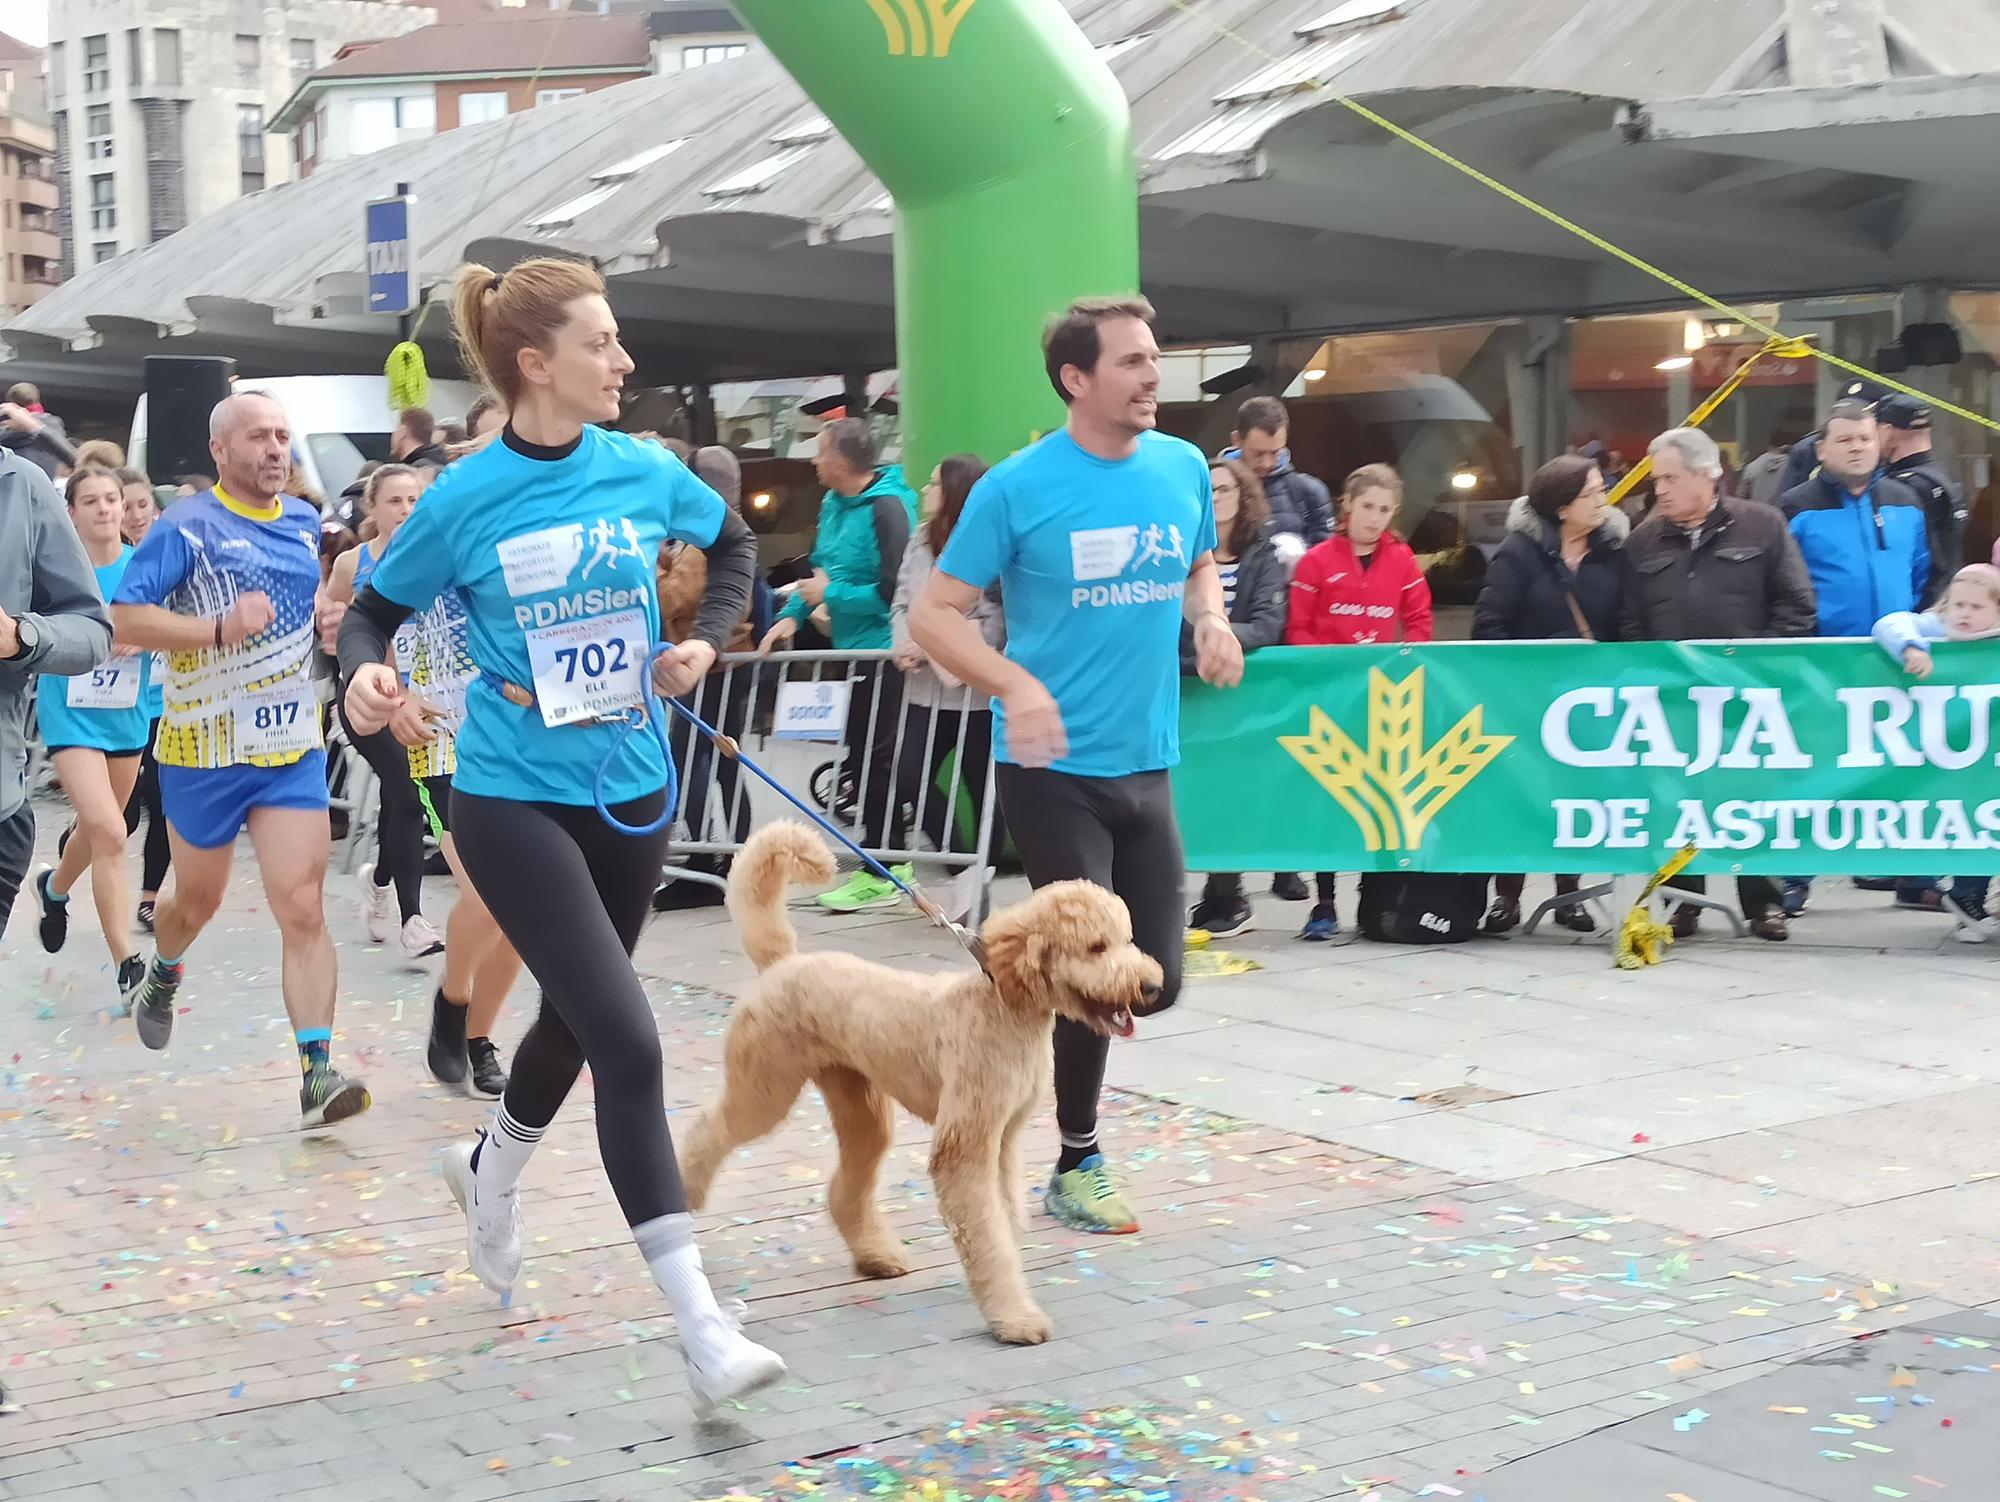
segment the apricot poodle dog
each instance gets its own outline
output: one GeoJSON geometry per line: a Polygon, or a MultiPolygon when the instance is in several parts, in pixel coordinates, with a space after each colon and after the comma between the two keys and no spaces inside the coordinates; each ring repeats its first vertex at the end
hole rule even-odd
{"type": "Polygon", "coordinates": [[[1008,1343],[1040,1344],[1053,1328],[1028,1291],[1017,1242],[1026,1225],[1019,1139],[1050,1079],[1052,1022],[1058,1013],[1105,1035],[1131,1036],[1134,1018],[1160,995],[1162,969],[1133,945],[1129,914],[1120,899],[1087,881],[1053,883],[990,919],[981,930],[991,974],[912,974],[842,953],[801,954],[782,900],[789,881],[825,884],[836,872],[828,848],[802,823],[778,823],[757,832],[734,863],[726,898],[747,954],[762,973],[736,1005],[725,1043],[723,1095],[699,1114],[679,1155],[689,1202],[699,1210],[726,1155],[778,1127],[809,1080],[820,1087],[837,1136],[840,1160],[829,1185],[828,1208],[863,1277],[899,1277],[909,1270],[874,1201],[878,1168],[893,1139],[893,1101],[935,1127],[929,1166],[943,1214],[976,1302],[993,1334],[1008,1343]]]}

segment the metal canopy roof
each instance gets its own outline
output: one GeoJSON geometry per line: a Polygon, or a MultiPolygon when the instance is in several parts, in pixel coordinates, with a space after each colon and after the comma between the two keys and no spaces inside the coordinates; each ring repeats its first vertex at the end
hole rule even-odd
{"type": "MultiPolygon", "coordinates": [[[[2000,156],[1989,148],[2000,100],[2000,18],[1984,0],[1901,0],[1889,22],[1877,0],[1205,0],[1193,14],[1170,0],[1067,0],[1131,97],[1141,180],[1143,276],[1171,343],[1679,304],[1679,295],[1387,136],[1315,86],[1336,88],[1709,292],[1739,298],[1793,297],[1917,284],[1993,287],[2000,156]],[[1824,46],[1828,7],[1873,21],[1874,53],[1824,46]]],[[[434,285],[467,256],[497,265],[554,249],[602,264],[645,381],[741,379],[892,364],[891,207],[882,188],[771,59],[755,55],[643,81],[322,168],[310,178],[241,200],[157,245],[84,272],[22,315],[3,336],[30,365],[60,355],[64,381],[132,386],[140,353],[229,351],[252,373],[376,368],[393,327],[361,313],[360,203],[406,180],[416,193],[422,277],[434,285]]],[[[450,366],[442,317],[424,331],[439,370],[450,366]]]]}

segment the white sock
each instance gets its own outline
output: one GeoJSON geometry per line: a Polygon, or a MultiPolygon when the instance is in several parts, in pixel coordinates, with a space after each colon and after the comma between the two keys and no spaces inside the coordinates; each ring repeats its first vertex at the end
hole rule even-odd
{"type": "Polygon", "coordinates": [[[474,1156],[475,1181],[482,1192],[502,1196],[514,1189],[530,1157],[544,1135],[545,1128],[523,1126],[510,1116],[503,1102],[496,1106],[491,1126],[481,1132],[481,1140],[474,1156]]]}
{"type": "Polygon", "coordinates": [[[635,1241],[674,1312],[683,1337],[721,1318],[720,1310],[704,1271],[699,1251],[694,1241],[692,1216],[684,1212],[656,1217],[631,1227],[635,1241]]]}

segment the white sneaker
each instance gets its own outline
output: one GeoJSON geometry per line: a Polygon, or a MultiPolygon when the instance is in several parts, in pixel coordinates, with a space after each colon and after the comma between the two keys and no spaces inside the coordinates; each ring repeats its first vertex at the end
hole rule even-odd
{"type": "Polygon", "coordinates": [[[1952,937],[1959,942],[1967,944],[1985,944],[1994,932],[1985,925],[1993,920],[1989,919],[1984,922],[1960,922],[1953,930],[1952,937]]]}
{"type": "Polygon", "coordinates": [[[405,955],[414,958],[422,958],[442,953],[445,947],[444,941],[427,919],[420,914],[411,917],[401,928],[401,946],[405,955]]]}
{"type": "Polygon", "coordinates": [[[441,1161],[440,1173],[467,1219],[467,1248],[471,1270],[489,1290],[504,1296],[510,1292],[522,1265],[522,1224],[516,1190],[497,1196],[480,1197],[472,1160],[480,1139],[474,1138],[448,1146],[441,1161]]]}
{"type": "Polygon", "coordinates": [[[360,867],[357,877],[362,896],[362,908],[370,941],[376,943],[386,943],[394,932],[393,892],[391,887],[374,885],[375,864],[369,863],[360,867]]]}
{"type": "Polygon", "coordinates": [[[788,1368],[778,1355],[743,1335],[739,1324],[747,1311],[742,1301],[731,1301],[709,1319],[683,1327],[681,1339],[696,1416],[706,1420],[720,1405],[737,1400],[784,1378],[788,1368]]]}

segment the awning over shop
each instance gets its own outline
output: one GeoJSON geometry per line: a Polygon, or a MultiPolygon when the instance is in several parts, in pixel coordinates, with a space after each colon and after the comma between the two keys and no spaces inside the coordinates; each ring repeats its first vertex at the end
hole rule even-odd
{"type": "MultiPolygon", "coordinates": [[[[1833,51],[1800,29],[1826,9],[1800,0],[1286,0],[1210,0],[1193,13],[1161,0],[1068,0],[1131,97],[1140,162],[1144,279],[1170,343],[1210,343],[1547,313],[1577,315],[1683,304],[1681,295],[1386,135],[1331,97],[1339,89],[1545,204],[1720,297],[1770,300],[1917,285],[2000,287],[2000,156],[1990,149],[2000,105],[2000,18],[1981,0],[1904,0],[1886,21],[1877,0],[1837,0],[1876,19],[1880,59],[1833,51]]],[[[58,370],[69,389],[131,390],[143,353],[231,353],[249,374],[379,369],[394,323],[361,313],[361,202],[408,181],[416,195],[422,278],[434,288],[467,256],[497,266],[550,250],[593,257],[612,279],[614,302],[646,381],[723,381],[887,367],[894,362],[889,204],[880,186],[775,63],[759,55],[620,87],[338,164],[234,204],[155,246],[82,273],[0,332],[26,370],[58,370]]],[[[422,335],[438,371],[451,367],[443,316],[434,312],[422,335]]]]}

